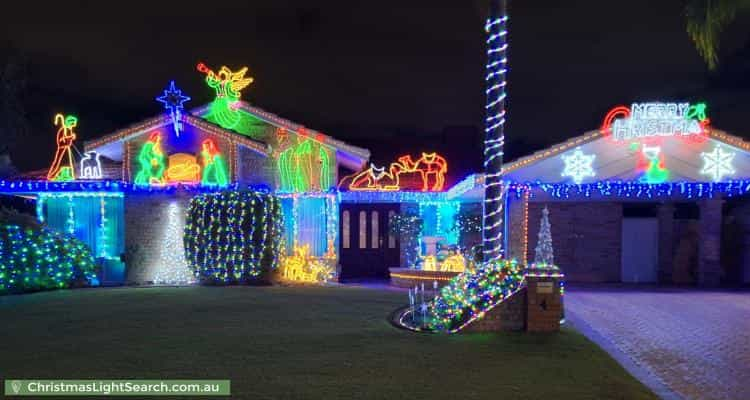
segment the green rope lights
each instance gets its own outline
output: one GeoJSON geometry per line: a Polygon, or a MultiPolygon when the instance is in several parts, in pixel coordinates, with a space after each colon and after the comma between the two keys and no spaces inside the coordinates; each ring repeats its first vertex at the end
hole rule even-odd
{"type": "Polygon", "coordinates": [[[137,159],[140,166],[139,172],[137,174],[134,183],[137,185],[164,184],[165,157],[161,147],[161,134],[158,132],[152,132],[148,141],[142,146],[137,159]]]}
{"type": "Polygon", "coordinates": [[[67,166],[63,166],[65,167],[60,167],[59,171],[56,176],[51,181],[66,182],[75,180],[75,178],[71,167],[67,166]]]}
{"type": "Polygon", "coordinates": [[[319,146],[319,151],[318,151],[320,163],[320,190],[326,190],[333,186],[333,176],[330,170],[331,161],[327,151],[322,147],[324,146],[319,146]]]}
{"type": "Polygon", "coordinates": [[[281,152],[277,160],[281,191],[297,193],[311,191],[326,191],[333,185],[333,177],[331,171],[331,157],[323,145],[310,139],[304,139],[299,143],[292,146],[281,152]]]}
{"type": "Polygon", "coordinates": [[[226,166],[223,155],[219,151],[214,141],[210,139],[203,140],[201,154],[203,161],[203,168],[201,184],[205,185],[226,186],[229,182],[226,166]]]}
{"type": "Polygon", "coordinates": [[[235,72],[223,65],[217,73],[207,67],[202,63],[198,63],[197,70],[206,74],[205,83],[216,92],[215,100],[211,103],[206,119],[226,129],[230,129],[247,136],[256,137],[262,135],[265,131],[258,129],[259,123],[258,119],[240,110],[241,91],[253,82],[253,77],[245,77],[248,68],[244,67],[235,72]]]}

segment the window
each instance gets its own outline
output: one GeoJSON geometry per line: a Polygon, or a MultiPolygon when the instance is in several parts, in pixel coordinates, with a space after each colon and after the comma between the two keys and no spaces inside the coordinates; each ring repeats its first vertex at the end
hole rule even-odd
{"type": "Polygon", "coordinates": [[[367,242],[366,227],[367,217],[365,211],[359,211],[359,249],[363,249],[367,248],[367,242]]]}
{"type": "Polygon", "coordinates": [[[623,212],[623,217],[628,218],[652,218],[656,217],[657,213],[657,205],[652,203],[624,203],[622,208],[623,212]]]}
{"type": "Polygon", "coordinates": [[[379,214],[376,210],[371,213],[371,248],[376,250],[379,246],[379,220],[378,222],[379,214]]]}
{"type": "Polygon", "coordinates": [[[346,249],[350,248],[350,214],[349,210],[344,210],[342,217],[342,247],[346,249]]]}
{"type": "Polygon", "coordinates": [[[396,239],[395,235],[391,232],[390,226],[392,218],[395,216],[395,211],[392,210],[388,212],[388,218],[387,227],[386,227],[388,231],[388,248],[393,250],[396,246],[396,239]]]}

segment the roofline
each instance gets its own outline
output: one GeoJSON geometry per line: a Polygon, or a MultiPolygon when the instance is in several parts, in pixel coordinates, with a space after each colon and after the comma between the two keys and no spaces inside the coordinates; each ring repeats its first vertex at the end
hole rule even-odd
{"type": "MultiPolygon", "coordinates": [[[[570,149],[593,141],[604,137],[599,130],[594,130],[551,146],[547,148],[517,159],[503,165],[503,174],[527,167],[551,157],[555,156],[570,149]]],[[[476,186],[483,184],[484,180],[484,172],[477,172],[469,175],[448,190],[446,195],[450,199],[454,199],[476,186]]],[[[708,137],[750,153],[750,142],[749,142],[738,136],[730,134],[722,130],[713,128],[708,132],[708,137]]]]}
{"type": "MultiPolygon", "coordinates": [[[[97,139],[89,140],[84,143],[84,150],[89,151],[119,141],[123,141],[133,137],[141,135],[150,130],[162,127],[172,122],[171,116],[166,114],[153,117],[136,124],[131,125],[125,128],[103,136],[97,139]]],[[[181,114],[181,121],[197,127],[215,135],[219,136],[233,143],[240,144],[265,156],[271,155],[270,147],[265,143],[248,138],[242,135],[225,129],[217,125],[203,119],[187,114],[181,114]]]]}
{"type": "MultiPolygon", "coordinates": [[[[353,155],[361,159],[363,163],[370,159],[371,152],[367,149],[354,146],[317,131],[291,121],[257,107],[251,105],[244,101],[239,101],[240,105],[240,109],[271,125],[291,131],[299,135],[309,137],[319,142],[330,146],[336,149],[353,155]]],[[[191,109],[192,114],[200,114],[206,112],[210,106],[210,103],[191,109]]]]}
{"type": "MultiPolygon", "coordinates": [[[[605,137],[599,130],[593,130],[576,137],[569,139],[564,142],[553,145],[545,149],[535,152],[530,155],[522,157],[503,165],[503,173],[512,172],[531,165],[557,155],[571,149],[599,139],[605,137]]],[[[720,129],[711,128],[708,133],[708,137],[719,141],[723,143],[740,149],[750,153],[750,142],[746,141],[738,136],[732,135],[720,129]]]]}
{"type": "Polygon", "coordinates": [[[503,174],[514,171],[519,169],[536,163],[564,152],[571,148],[580,146],[598,139],[605,136],[598,130],[586,132],[585,134],[569,139],[564,142],[553,145],[549,147],[503,165],[503,174]]]}

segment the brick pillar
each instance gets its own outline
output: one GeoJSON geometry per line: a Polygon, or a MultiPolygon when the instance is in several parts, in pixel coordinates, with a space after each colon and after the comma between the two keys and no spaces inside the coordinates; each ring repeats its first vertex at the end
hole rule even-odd
{"type": "Polygon", "coordinates": [[[703,200],[699,201],[700,213],[699,238],[699,255],[697,277],[698,286],[714,287],[719,285],[722,271],[720,261],[721,232],[722,224],[722,208],[723,200],[717,198],[703,200]]]}
{"type": "Polygon", "coordinates": [[[557,277],[535,277],[527,275],[527,317],[526,330],[529,332],[554,332],[559,331],[563,305],[560,290],[560,279],[557,277]]]}
{"type": "Polygon", "coordinates": [[[674,247],[674,207],[672,203],[662,203],[658,209],[658,232],[659,236],[658,251],[658,281],[661,283],[672,282],[674,247]]]}

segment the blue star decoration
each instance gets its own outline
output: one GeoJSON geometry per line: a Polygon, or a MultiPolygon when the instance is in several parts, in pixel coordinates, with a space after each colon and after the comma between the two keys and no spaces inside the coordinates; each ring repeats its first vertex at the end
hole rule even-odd
{"type": "Polygon", "coordinates": [[[180,120],[181,120],[181,112],[184,108],[183,103],[192,99],[191,98],[182,94],[182,91],[176,87],[174,81],[170,81],[169,88],[165,89],[163,95],[155,99],[164,104],[166,110],[169,112],[172,119],[176,135],[179,136],[179,133],[182,127],[180,120]]]}

